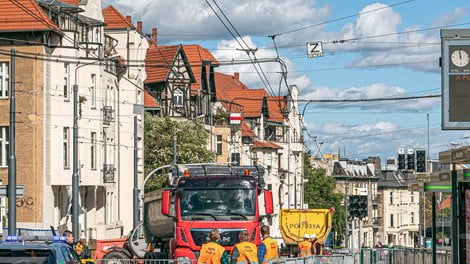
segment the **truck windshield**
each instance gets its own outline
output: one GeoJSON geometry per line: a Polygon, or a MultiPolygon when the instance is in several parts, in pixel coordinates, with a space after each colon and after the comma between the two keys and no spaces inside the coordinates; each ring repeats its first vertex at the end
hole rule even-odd
{"type": "Polygon", "coordinates": [[[187,189],[182,191],[180,198],[181,214],[184,220],[210,220],[214,221],[239,220],[253,220],[255,212],[255,201],[254,190],[250,189],[187,189]]]}

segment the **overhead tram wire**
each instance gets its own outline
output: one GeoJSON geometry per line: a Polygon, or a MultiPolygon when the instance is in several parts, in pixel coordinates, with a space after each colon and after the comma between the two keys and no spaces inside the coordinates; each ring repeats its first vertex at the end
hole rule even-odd
{"type": "Polygon", "coordinates": [[[296,32],[310,28],[319,26],[323,25],[342,20],[350,18],[359,16],[365,14],[374,12],[405,4],[416,1],[417,0],[407,0],[382,7],[350,15],[330,20],[315,24],[305,26],[295,29],[278,33],[276,34],[272,34],[272,36],[279,36],[296,32]]]}
{"type": "MultiPolygon", "coordinates": [[[[204,0],[216,16],[233,38],[239,45],[243,50],[244,48],[242,44],[237,38],[227,25],[213,7],[209,2],[208,0],[204,0]]],[[[260,73],[253,61],[249,53],[247,53],[248,56],[255,69],[261,80],[266,89],[266,90],[270,91],[269,90],[268,86],[263,78],[260,73]]],[[[244,39],[242,38],[241,38],[242,40],[244,39]]]]}

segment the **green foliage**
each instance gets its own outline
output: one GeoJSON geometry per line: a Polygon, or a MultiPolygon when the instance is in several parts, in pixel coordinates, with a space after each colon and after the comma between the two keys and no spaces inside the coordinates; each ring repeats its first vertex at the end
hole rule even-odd
{"type": "Polygon", "coordinates": [[[305,186],[305,200],[309,207],[310,208],[327,209],[334,207],[336,211],[333,217],[333,228],[337,235],[337,240],[341,241],[344,237],[345,215],[344,206],[340,205],[343,199],[343,194],[336,191],[336,180],[332,177],[325,175],[325,171],[322,169],[312,169],[310,165],[310,156],[307,152],[305,155],[305,166],[304,170],[308,181],[305,186]]]}
{"type": "MultiPolygon", "coordinates": [[[[201,125],[190,122],[180,122],[172,120],[169,118],[163,118],[147,114],[145,116],[144,139],[144,150],[145,176],[156,168],[164,165],[173,164],[173,137],[176,132],[177,139],[177,163],[181,164],[188,163],[213,162],[215,155],[207,147],[209,137],[208,133],[201,125]]],[[[167,186],[167,179],[165,174],[157,174],[149,180],[146,185],[146,192],[167,186]]]]}

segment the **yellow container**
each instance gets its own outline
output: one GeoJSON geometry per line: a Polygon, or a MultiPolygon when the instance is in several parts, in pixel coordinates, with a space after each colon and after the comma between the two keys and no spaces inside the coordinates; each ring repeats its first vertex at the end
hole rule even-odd
{"type": "Polygon", "coordinates": [[[303,240],[305,234],[310,235],[314,234],[320,242],[324,243],[330,233],[332,224],[332,217],[334,213],[334,209],[307,209],[303,210],[293,209],[282,209],[280,216],[280,226],[283,238],[286,245],[293,245],[303,240]]]}

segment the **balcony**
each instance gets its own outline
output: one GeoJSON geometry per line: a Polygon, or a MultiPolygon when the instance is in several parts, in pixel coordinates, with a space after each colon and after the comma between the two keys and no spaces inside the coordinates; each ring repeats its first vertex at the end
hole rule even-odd
{"type": "Polygon", "coordinates": [[[376,218],[372,218],[372,226],[375,232],[376,230],[377,232],[378,228],[383,227],[383,218],[381,217],[374,217],[376,218]]]}
{"type": "Polygon", "coordinates": [[[111,106],[104,106],[103,111],[103,124],[109,126],[114,119],[113,114],[113,110],[111,106]]]}
{"type": "Polygon", "coordinates": [[[115,182],[114,177],[115,173],[115,169],[114,164],[104,164],[103,169],[103,173],[104,179],[103,177],[104,183],[113,183],[115,182]]]}

